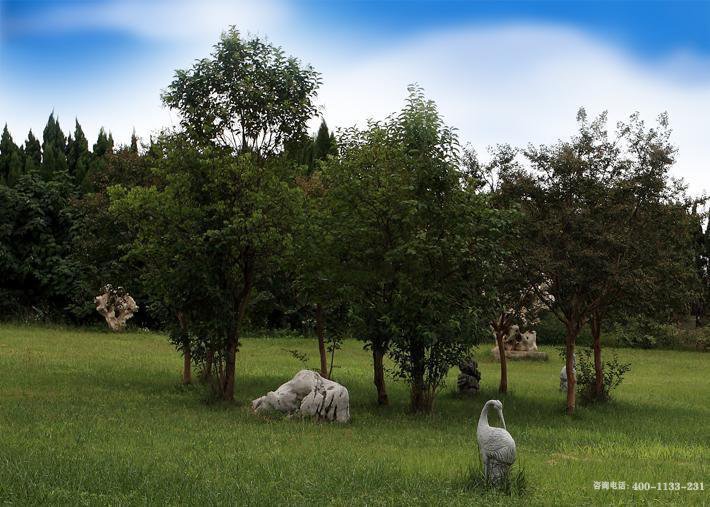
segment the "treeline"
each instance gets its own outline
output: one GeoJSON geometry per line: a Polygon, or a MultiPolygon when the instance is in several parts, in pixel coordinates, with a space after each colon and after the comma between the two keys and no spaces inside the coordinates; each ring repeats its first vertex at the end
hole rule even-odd
{"type": "MultiPolygon", "coordinates": [[[[66,139],[52,114],[40,143],[31,133],[20,148],[5,129],[0,147],[0,310],[5,317],[40,315],[83,323],[98,320],[92,300],[104,283],[126,287],[142,307],[136,324],[169,330],[172,343],[186,356],[185,382],[191,381],[190,364],[197,364],[225,400],[234,399],[237,355],[246,327],[314,328],[318,337],[322,374],[328,376],[326,345],[345,335],[358,337],[372,353],[377,402],[388,404],[384,359],[391,357],[395,375],[410,383],[412,410],[429,411],[448,371],[494,330],[500,344],[513,325],[534,327],[541,310],[555,315],[566,329],[569,413],[575,409],[575,384],[572,363],[577,335],[589,325],[594,338],[596,381],[591,395],[604,398],[601,336],[606,326],[632,315],[668,322],[702,306],[707,267],[702,220],[683,187],[669,177],[675,151],[665,115],[650,128],[635,115],[609,135],[605,115],[591,120],[580,110],[578,133],[554,145],[528,148],[498,147],[486,165],[464,146],[420,88],[411,86],[404,108],[387,118],[331,133],[324,122],[315,137],[306,134],[308,122],[319,112],[314,103],[321,75],[266,41],[230,31],[223,34],[212,55],[177,73],[161,98],[180,115],[180,126],[140,146],[134,134],[129,146],[116,147],[102,130],[91,151],[79,124],[66,139]]],[[[508,390],[505,356],[501,356],[501,392],[508,390]]]]}

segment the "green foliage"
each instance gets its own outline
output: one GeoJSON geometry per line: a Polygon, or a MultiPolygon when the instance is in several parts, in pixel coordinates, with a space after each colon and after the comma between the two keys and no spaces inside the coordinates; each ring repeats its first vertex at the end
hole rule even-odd
{"type": "Polygon", "coordinates": [[[410,87],[410,95],[402,112],[381,123],[371,123],[366,130],[347,129],[339,139],[339,157],[329,159],[321,166],[331,215],[329,228],[338,240],[333,246],[342,266],[343,285],[348,289],[349,315],[354,334],[371,347],[390,351],[396,363],[396,374],[411,383],[414,410],[428,410],[451,365],[456,364],[469,348],[487,334],[484,309],[489,300],[480,289],[486,285],[486,277],[497,251],[496,240],[505,224],[504,218],[488,206],[485,198],[469,190],[458,164],[458,144],[453,130],[444,125],[433,102],[426,100],[419,89],[410,87]]]}
{"type": "Polygon", "coordinates": [[[679,330],[675,326],[661,323],[656,320],[650,319],[642,315],[637,315],[626,318],[623,322],[615,322],[609,333],[611,339],[615,341],[618,346],[624,346],[636,348],[666,348],[674,346],[678,341],[679,330]]]}
{"type": "Polygon", "coordinates": [[[594,362],[592,356],[592,350],[588,348],[580,348],[577,353],[576,370],[577,390],[583,402],[602,401],[608,401],[611,397],[611,391],[619,386],[622,382],[626,373],[631,370],[631,363],[620,363],[618,356],[615,351],[611,360],[602,362],[603,380],[603,387],[601,397],[596,396],[595,389],[595,373],[594,362]]]}
{"type": "Polygon", "coordinates": [[[81,185],[85,178],[91,162],[91,154],[88,147],[88,141],[77,119],[75,125],[74,135],[73,140],[70,135],[67,147],[67,161],[69,173],[77,184],[81,185]]]}
{"type": "Polygon", "coordinates": [[[42,159],[41,146],[38,139],[33,134],[30,129],[24,148],[25,162],[24,172],[28,173],[40,170],[41,162],[42,159]]]}
{"type": "Polygon", "coordinates": [[[52,179],[56,173],[66,172],[68,168],[66,154],[66,139],[60,127],[58,120],[54,118],[54,113],[51,113],[43,132],[42,152],[41,173],[45,180],[52,179]]]}
{"type": "Polygon", "coordinates": [[[60,173],[52,180],[46,181],[37,173],[23,174],[12,188],[0,184],[0,277],[2,281],[0,300],[3,314],[13,313],[22,308],[36,307],[41,308],[46,305],[56,313],[61,312],[72,297],[74,281],[80,268],[70,257],[73,234],[72,227],[75,212],[71,205],[73,187],[65,173],[60,173]]]}
{"type": "Polygon", "coordinates": [[[313,156],[314,160],[324,160],[328,155],[337,155],[337,147],[334,135],[329,132],[326,122],[322,120],[316,136],[313,142],[313,156]]]}
{"type": "Polygon", "coordinates": [[[320,83],[319,74],[309,65],[302,65],[298,59],[285,55],[283,50],[258,37],[244,38],[234,27],[223,33],[211,56],[197,61],[190,70],[176,70],[175,78],[161,97],[167,106],[180,112],[182,126],[192,139],[199,142],[230,148],[238,152],[252,152],[262,157],[278,154],[286,141],[298,138],[305,130],[306,124],[317,112],[312,100],[320,83]]]}
{"type": "Polygon", "coordinates": [[[22,152],[19,147],[15,144],[10,134],[6,124],[0,138],[0,184],[7,184],[9,187],[15,185],[21,175],[24,171],[24,157],[22,152]]]}
{"type": "Polygon", "coordinates": [[[204,342],[217,353],[218,362],[228,359],[228,347],[236,347],[253,291],[262,286],[264,276],[293,246],[292,232],[301,208],[301,191],[286,182],[278,158],[257,166],[255,155],[248,153],[233,157],[217,149],[200,149],[182,135],[163,137],[159,143],[164,158],[158,160],[155,175],[160,184],[127,190],[119,185],[108,190],[111,198],[110,212],[125,217],[135,234],[129,257],[141,264],[143,285],[147,293],[167,309],[169,328],[178,325],[175,315],[183,314],[190,335],[204,342]]]}

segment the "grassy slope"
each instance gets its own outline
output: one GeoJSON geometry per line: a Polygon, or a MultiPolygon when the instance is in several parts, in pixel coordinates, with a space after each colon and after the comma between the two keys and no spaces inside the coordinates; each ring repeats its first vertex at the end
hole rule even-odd
{"type": "Polygon", "coordinates": [[[287,504],[479,504],[604,504],[653,503],[701,504],[708,501],[710,441],[710,356],[691,352],[619,350],[622,359],[632,361],[632,369],[612,405],[578,410],[573,419],[563,415],[563,395],[557,389],[561,362],[552,349],[550,363],[512,363],[509,369],[512,394],[503,399],[507,426],[517,443],[519,460],[531,486],[528,494],[520,499],[466,491],[463,476],[476,459],[475,426],[483,401],[496,397],[498,365],[485,358],[481,363],[484,390],[476,400],[459,400],[452,395],[455,371],[437,403],[435,416],[416,417],[406,414],[407,394],[404,384],[389,382],[392,406],[382,410],[373,405],[369,356],[357,342],[348,342],[338,356],[337,379],[350,388],[352,423],[344,426],[287,419],[264,419],[251,414],[248,401],[278,386],[302,366],[282,348],[297,349],[309,353],[311,366],[316,364],[315,343],[308,340],[247,338],[238,357],[238,405],[206,405],[201,390],[178,386],[181,361],[162,336],[154,334],[113,335],[85,331],[1,326],[0,331],[0,502],[79,504],[187,504],[220,503],[264,505],[287,504]],[[672,482],[705,481],[705,493],[676,492],[594,491],[593,481],[627,481],[672,482]]]}

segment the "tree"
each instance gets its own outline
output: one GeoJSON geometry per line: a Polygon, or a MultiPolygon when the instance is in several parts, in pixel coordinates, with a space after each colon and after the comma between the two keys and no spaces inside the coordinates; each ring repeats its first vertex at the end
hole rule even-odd
{"type": "Polygon", "coordinates": [[[14,186],[22,173],[24,164],[22,151],[14,142],[6,124],[0,138],[0,184],[4,183],[10,186],[14,186]]]}
{"type": "Polygon", "coordinates": [[[322,160],[331,155],[335,155],[337,152],[336,144],[334,136],[330,134],[324,118],[321,123],[316,136],[313,142],[313,157],[315,161],[322,160]]]}
{"type": "Polygon", "coordinates": [[[411,408],[418,412],[431,410],[434,397],[451,365],[456,364],[487,332],[485,313],[491,303],[487,290],[488,267],[496,256],[498,235],[505,220],[489,206],[486,197],[475,192],[465,173],[461,170],[456,135],[442,121],[434,103],[425,99],[420,89],[411,86],[406,106],[399,114],[380,124],[372,122],[367,130],[347,129],[339,141],[340,156],[327,164],[328,192],[332,199],[336,234],[345,249],[343,269],[347,271],[352,294],[351,312],[357,335],[372,348],[378,401],[386,402],[381,355],[388,349],[395,362],[397,375],[411,383],[411,408]]]}
{"type": "Polygon", "coordinates": [[[114,152],[114,142],[111,133],[107,134],[102,126],[98,134],[96,143],[93,146],[93,150],[91,160],[88,169],[85,173],[80,183],[82,189],[86,192],[95,191],[95,182],[106,178],[103,174],[106,170],[107,163],[106,159],[114,152]]]}
{"type": "Polygon", "coordinates": [[[540,299],[565,324],[568,385],[567,412],[573,414],[575,406],[575,382],[572,362],[576,339],[583,325],[591,323],[594,336],[597,390],[602,380],[600,333],[602,319],[621,301],[644,296],[644,303],[659,302],[651,296],[659,290],[679,290],[665,285],[664,264],[674,263],[673,272],[684,271],[684,261],[675,254],[685,238],[672,235],[666,227],[672,223],[678,206],[683,207],[681,189],[668,181],[668,170],[672,162],[673,148],[668,142],[667,119],[662,115],[658,129],[647,129],[635,114],[628,124],[620,124],[615,139],[609,139],[606,127],[606,114],[589,123],[583,110],[579,110],[579,135],[553,146],[530,147],[524,152],[531,168],[508,172],[504,183],[506,195],[520,203],[524,218],[521,241],[526,245],[525,255],[518,257],[528,279],[540,281],[532,287],[540,299]],[[659,235],[654,231],[656,216],[659,220],[659,235]]]}
{"type": "Polygon", "coordinates": [[[60,127],[58,120],[54,118],[54,113],[52,112],[49,117],[43,132],[41,172],[43,176],[46,180],[52,179],[54,175],[60,172],[67,171],[66,144],[66,139],[60,127]]]}
{"type": "Polygon", "coordinates": [[[200,148],[221,170],[209,180],[211,186],[220,177],[219,186],[213,188],[216,202],[223,198],[224,209],[214,209],[213,213],[224,214],[212,233],[210,242],[219,244],[221,268],[215,270],[214,284],[221,286],[225,304],[223,334],[225,338],[223,345],[225,368],[221,391],[225,399],[233,400],[236,354],[249,299],[257,278],[279,252],[284,251],[290,239],[289,232],[301,192],[285,184],[283,145],[303,135],[308,120],[317,112],[313,100],[321,79],[313,68],[285,55],[282,49],[257,37],[243,39],[235,28],[222,34],[210,58],[199,60],[190,70],[178,70],[173,81],[163,95],[164,104],[180,113],[180,122],[186,136],[200,148]],[[273,206],[288,194],[295,200],[280,207],[273,206]],[[225,163],[223,156],[236,155],[234,163],[225,163]]]}
{"type": "Polygon", "coordinates": [[[28,173],[40,170],[42,159],[42,155],[41,146],[37,138],[33,135],[32,130],[30,130],[24,147],[25,157],[25,164],[23,172],[28,173]]]}
{"type": "Polygon", "coordinates": [[[139,153],[138,144],[138,139],[136,135],[135,129],[133,129],[130,140],[129,151],[132,153],[137,155],[139,153]]]}
{"type": "Polygon", "coordinates": [[[199,148],[182,135],[163,140],[164,157],[156,170],[161,186],[137,187],[127,192],[116,186],[112,190],[112,209],[116,214],[131,210],[137,232],[133,248],[145,266],[146,287],[174,314],[180,339],[204,342],[215,352],[220,393],[225,400],[234,400],[236,355],[252,293],[263,283],[262,277],[293,246],[292,230],[300,213],[301,193],[283,177],[281,160],[274,160],[264,165],[255,163],[255,156],[249,152],[234,158],[218,148],[199,148]]]}
{"type": "Polygon", "coordinates": [[[88,141],[77,119],[76,120],[73,140],[70,135],[67,145],[67,162],[69,173],[73,178],[77,185],[81,185],[85,178],[91,161],[91,154],[88,147],[88,141]]]}
{"type": "Polygon", "coordinates": [[[500,360],[500,371],[499,392],[508,393],[508,366],[504,343],[514,324],[526,327],[535,324],[541,305],[532,288],[537,282],[526,277],[524,271],[519,266],[517,260],[524,252],[525,247],[519,239],[521,222],[517,204],[505,196],[498,184],[502,180],[512,171],[518,168],[516,161],[517,151],[507,145],[498,145],[492,152],[492,160],[486,164],[480,164],[475,151],[471,149],[464,150],[463,165],[474,186],[488,197],[489,201],[507,220],[507,229],[499,239],[499,257],[498,262],[490,266],[490,281],[491,285],[488,289],[493,299],[493,312],[489,323],[498,348],[500,360]]]}
{"type": "MultiPolygon", "coordinates": [[[[339,260],[335,254],[334,242],[339,241],[332,233],[329,221],[330,212],[319,168],[320,163],[336,153],[335,146],[326,124],[323,119],[316,136],[303,141],[299,152],[298,145],[286,151],[286,156],[292,159],[306,172],[295,180],[305,195],[303,220],[297,238],[299,246],[294,268],[298,296],[314,309],[315,331],[318,340],[321,376],[329,379],[333,364],[328,368],[326,340],[326,327],[330,327],[331,333],[336,333],[337,323],[331,320],[330,326],[326,325],[330,315],[341,311],[343,307],[341,284],[337,281],[339,260]],[[308,158],[302,157],[305,152],[308,158]]],[[[331,340],[331,353],[335,344],[331,340]]]]}
{"type": "Polygon", "coordinates": [[[191,138],[199,142],[230,148],[239,153],[253,152],[258,161],[282,151],[284,142],[297,138],[305,132],[306,124],[317,113],[313,102],[320,80],[319,74],[309,65],[302,65],[295,57],[287,57],[281,48],[257,37],[243,39],[234,27],[222,34],[211,57],[200,60],[189,70],[178,70],[173,81],[162,95],[165,105],[179,111],[181,125],[191,138]]]}

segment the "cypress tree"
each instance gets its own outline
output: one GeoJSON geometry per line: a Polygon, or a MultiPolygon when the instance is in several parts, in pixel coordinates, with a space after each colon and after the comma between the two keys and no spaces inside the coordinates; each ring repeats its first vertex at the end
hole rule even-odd
{"type": "Polygon", "coordinates": [[[93,146],[93,154],[95,158],[102,157],[109,153],[113,152],[113,139],[110,133],[107,137],[105,130],[101,126],[96,143],[93,146]]]}
{"type": "Polygon", "coordinates": [[[17,157],[19,152],[19,148],[14,142],[6,124],[0,137],[0,183],[10,183],[7,181],[11,171],[11,167],[18,162],[17,157]]]}
{"type": "Polygon", "coordinates": [[[42,161],[41,168],[42,174],[45,179],[51,179],[56,173],[67,170],[66,147],[66,140],[57,120],[54,117],[53,111],[49,117],[47,124],[43,132],[42,155],[42,161]]]}
{"type": "Polygon", "coordinates": [[[67,157],[68,169],[74,180],[78,184],[82,183],[88,170],[91,159],[91,155],[88,146],[88,141],[79,122],[75,118],[75,127],[73,141],[70,134],[67,149],[67,157]]]}
{"type": "Polygon", "coordinates": [[[29,173],[40,169],[42,157],[41,147],[39,141],[30,130],[25,144],[24,155],[25,155],[24,166],[24,172],[29,173]]]}
{"type": "Polygon", "coordinates": [[[313,149],[313,156],[314,160],[320,160],[324,159],[329,155],[334,154],[335,142],[334,136],[330,134],[325,120],[322,121],[315,139],[313,149]]]}
{"type": "Polygon", "coordinates": [[[101,127],[96,142],[93,146],[93,156],[89,165],[89,168],[82,181],[83,190],[87,192],[95,190],[96,176],[104,172],[106,165],[105,155],[113,153],[113,138],[110,133],[107,135],[103,127],[101,127]]]}
{"type": "Polygon", "coordinates": [[[138,154],[138,139],[135,132],[135,128],[134,128],[131,135],[129,152],[134,154],[138,154]]]}

